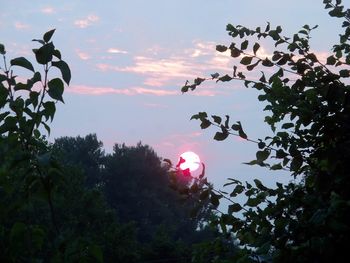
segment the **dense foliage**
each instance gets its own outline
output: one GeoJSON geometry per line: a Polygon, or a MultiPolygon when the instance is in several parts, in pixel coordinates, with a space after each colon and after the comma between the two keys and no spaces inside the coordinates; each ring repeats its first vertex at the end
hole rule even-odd
{"type": "Polygon", "coordinates": [[[293,180],[287,185],[277,184],[277,188],[269,188],[256,178],[253,183],[243,183],[231,177],[226,185],[234,188],[227,193],[218,192],[205,182],[198,182],[202,187],[194,192],[200,192],[199,202],[209,199],[217,208],[220,199],[227,199],[230,203],[227,212],[221,213],[220,218],[212,223],[221,227],[231,240],[234,236],[242,248],[246,249],[239,262],[334,262],[335,258],[345,261],[348,256],[347,247],[350,241],[350,181],[347,164],[350,159],[350,88],[348,79],[350,75],[350,10],[344,8],[341,0],[324,0],[325,8],[330,10],[328,15],[345,20],[342,25],[343,30],[338,43],[334,45],[326,61],[322,61],[311,49],[309,44],[311,32],[317,27],[306,25],[298,32],[290,37],[284,36],[281,26],[274,28],[268,23],[266,27],[253,29],[229,24],[226,28],[233,41],[230,45],[216,45],[217,52],[228,52],[233,59],[238,59],[240,66],[234,66],[232,73],[224,75],[213,73],[210,78],[196,78],[192,84],[187,81],[182,91],[194,90],[207,81],[213,80],[217,82],[241,81],[246,87],[255,89],[261,92],[257,99],[265,103],[268,114],[264,120],[271,128],[272,134],[264,139],[252,140],[244,131],[240,121],[230,125],[230,117],[210,116],[205,112],[201,112],[191,117],[200,121],[202,129],[215,125],[219,130],[213,138],[218,141],[223,141],[231,135],[238,136],[248,141],[257,143],[259,149],[256,153],[256,159],[246,164],[262,166],[272,170],[282,170],[290,171],[293,180]],[[262,39],[273,41],[275,48],[270,57],[259,57],[262,39]],[[247,198],[244,204],[237,202],[236,197],[243,195],[247,198]],[[249,74],[251,70],[255,75],[249,74]]]}

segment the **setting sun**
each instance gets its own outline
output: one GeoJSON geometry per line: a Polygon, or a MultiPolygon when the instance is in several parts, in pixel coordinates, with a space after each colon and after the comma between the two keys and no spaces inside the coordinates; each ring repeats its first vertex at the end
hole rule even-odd
{"type": "Polygon", "coordinates": [[[189,151],[181,154],[180,157],[181,158],[184,160],[180,165],[180,169],[182,170],[189,169],[191,172],[196,170],[198,169],[200,164],[200,159],[199,157],[196,153],[189,151]]]}

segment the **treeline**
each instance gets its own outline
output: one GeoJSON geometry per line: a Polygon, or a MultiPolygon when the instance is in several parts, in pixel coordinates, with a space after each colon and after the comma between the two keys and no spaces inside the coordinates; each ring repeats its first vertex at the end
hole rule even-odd
{"type": "MultiPolygon", "coordinates": [[[[199,203],[194,200],[181,200],[180,195],[169,187],[169,167],[163,164],[152,148],[141,143],[131,147],[121,144],[115,144],[112,154],[105,154],[102,143],[92,134],[85,137],[61,137],[52,144],[42,142],[43,155],[39,157],[40,167],[48,167],[49,171],[43,176],[27,169],[30,164],[25,161],[9,162],[8,157],[14,158],[20,153],[12,149],[7,138],[3,137],[0,144],[1,153],[0,157],[1,171],[0,193],[1,197],[0,262],[207,262],[220,254],[234,253],[233,244],[221,238],[216,228],[210,227],[208,223],[214,215],[211,211],[209,203],[201,207],[201,212],[195,217],[191,217],[191,210],[199,203]],[[12,163],[14,167],[8,167],[12,163]]],[[[184,178],[178,182],[185,185],[190,183],[190,177],[184,178]]]]}

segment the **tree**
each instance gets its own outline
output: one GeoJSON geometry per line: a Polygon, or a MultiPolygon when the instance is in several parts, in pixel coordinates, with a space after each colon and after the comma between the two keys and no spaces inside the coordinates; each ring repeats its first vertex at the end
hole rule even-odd
{"type": "MultiPolygon", "coordinates": [[[[115,214],[122,227],[126,225],[132,227],[136,241],[133,246],[139,259],[147,260],[163,260],[170,259],[174,262],[189,262],[193,245],[216,236],[217,232],[209,228],[201,225],[212,213],[202,205],[202,213],[197,217],[189,218],[190,212],[194,205],[194,200],[185,204],[179,198],[176,192],[169,188],[170,181],[169,166],[163,164],[158,156],[150,146],[139,143],[135,146],[127,146],[123,144],[115,144],[113,154],[105,154],[102,149],[103,145],[98,140],[96,136],[90,134],[84,137],[64,137],[56,139],[53,146],[54,152],[59,158],[60,162],[65,164],[69,169],[78,171],[75,175],[69,176],[70,180],[76,180],[95,183],[85,184],[86,188],[101,192],[109,207],[115,214]]],[[[76,191],[73,187],[69,187],[73,192],[64,195],[72,199],[72,209],[74,206],[77,212],[67,211],[73,216],[87,208],[81,198],[82,194],[76,191]],[[76,208],[81,201],[81,208],[76,208]]],[[[105,258],[109,261],[111,252],[118,251],[118,255],[122,250],[120,245],[110,250],[105,258]]],[[[179,183],[184,186],[188,184],[191,178],[187,176],[179,183]]],[[[81,190],[75,183],[75,187],[81,190]]],[[[103,219],[103,213],[99,216],[103,219]]],[[[106,247],[106,242],[102,242],[106,247]]]]}
{"type": "Polygon", "coordinates": [[[107,205],[99,189],[85,189],[82,171],[59,161],[60,157],[46,140],[43,129],[50,133],[49,123],[54,119],[57,101],[63,102],[64,83],[69,84],[71,76],[70,69],[66,62],[62,60],[60,51],[56,49],[51,39],[55,30],[51,30],[44,34],[43,39],[34,39],[42,46],[33,50],[37,63],[43,67],[43,74],[35,70],[31,62],[23,57],[12,59],[9,66],[5,56],[6,52],[4,45],[0,44],[0,52],[4,62],[0,69],[0,197],[0,262],[103,262],[105,255],[110,262],[133,262],[137,256],[136,252],[127,249],[135,243],[134,231],[131,225],[121,225],[116,221],[115,214],[107,205]],[[17,66],[30,71],[34,74],[24,82],[20,82],[14,72],[17,66]],[[60,70],[62,77],[49,78],[49,74],[54,66],[60,70]]]}
{"type": "Polygon", "coordinates": [[[323,0],[325,8],[330,10],[328,15],[343,19],[344,33],[340,35],[339,43],[333,46],[332,52],[324,64],[311,50],[309,43],[311,33],[316,27],[305,26],[297,33],[290,37],[283,36],[281,25],[274,28],[268,23],[264,30],[260,27],[252,29],[241,26],[227,25],[228,34],[235,40],[229,45],[216,45],[217,52],[227,52],[249,71],[257,72],[260,76],[257,80],[248,78],[245,73],[234,66],[233,73],[221,76],[217,73],[212,74],[210,78],[196,78],[193,83],[187,82],[182,88],[182,92],[194,90],[207,81],[212,80],[218,82],[241,81],[247,88],[253,88],[261,92],[257,99],[266,103],[265,111],[269,112],[264,121],[271,127],[273,135],[257,140],[251,139],[244,131],[240,121],[230,125],[230,117],[210,116],[204,111],[194,115],[191,119],[200,120],[202,129],[215,125],[219,130],[213,138],[218,141],[223,141],[231,135],[236,136],[257,144],[259,149],[256,154],[256,159],[246,164],[257,165],[273,170],[289,170],[292,177],[299,179],[286,185],[277,183],[277,188],[267,188],[260,180],[254,179],[255,186],[248,182],[243,183],[231,177],[226,185],[235,187],[227,194],[217,191],[205,182],[200,191],[205,198],[210,200],[216,208],[219,204],[219,200],[224,198],[231,202],[227,212],[222,212],[219,219],[213,223],[221,226],[223,232],[235,237],[248,252],[243,255],[240,262],[332,262],[336,258],[347,258],[347,245],[350,241],[350,191],[350,181],[347,170],[350,157],[350,87],[347,80],[350,76],[350,10],[344,8],[341,0],[323,0]],[[276,48],[271,57],[259,57],[260,39],[271,40],[276,48]],[[235,197],[242,194],[248,198],[244,205],[236,202],[235,197]]]}
{"type": "Polygon", "coordinates": [[[85,177],[85,185],[89,188],[95,187],[99,183],[101,183],[101,178],[98,177],[101,176],[101,170],[104,165],[104,158],[105,156],[102,142],[98,141],[96,134],[90,134],[84,137],[77,136],[79,137],[63,137],[56,139],[53,148],[56,153],[62,161],[67,165],[72,166],[76,166],[83,169],[83,173],[85,177]]]}
{"type": "Polygon", "coordinates": [[[42,256],[42,249],[49,236],[56,235],[58,230],[54,207],[52,201],[53,183],[60,175],[60,168],[46,149],[47,145],[41,127],[50,132],[49,121],[53,119],[55,114],[57,101],[63,102],[64,81],[68,86],[71,78],[70,70],[66,62],[62,60],[60,51],[56,49],[51,39],[56,30],[51,30],[44,34],[43,39],[32,40],[42,45],[37,49],[33,49],[36,61],[43,68],[43,72],[37,71],[29,60],[23,57],[13,58],[8,65],[6,58],[6,52],[4,44],[0,44],[0,53],[4,61],[1,67],[0,80],[0,180],[2,198],[0,223],[1,227],[1,260],[7,262],[22,261],[26,258],[33,260],[42,256]],[[51,228],[47,229],[35,220],[26,220],[28,214],[37,212],[29,208],[32,204],[32,196],[38,194],[47,203],[45,215],[50,215],[51,228]],[[14,72],[17,67],[27,70],[33,74],[26,82],[20,82],[14,72]],[[49,79],[49,71],[53,66],[60,70],[62,77],[49,79]],[[28,242],[32,237],[33,243],[28,242]]]}

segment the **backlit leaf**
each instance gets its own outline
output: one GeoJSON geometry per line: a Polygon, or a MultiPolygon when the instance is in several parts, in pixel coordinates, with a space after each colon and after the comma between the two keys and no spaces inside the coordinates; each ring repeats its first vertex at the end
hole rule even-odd
{"type": "Polygon", "coordinates": [[[61,72],[63,80],[69,85],[71,78],[71,73],[70,69],[68,65],[65,61],[61,60],[59,61],[54,61],[52,62],[52,66],[57,67],[61,72]]]}
{"type": "Polygon", "coordinates": [[[62,102],[64,102],[62,97],[64,89],[64,85],[61,79],[57,78],[53,79],[48,82],[48,93],[50,97],[56,100],[58,100],[62,102]]]}
{"type": "Polygon", "coordinates": [[[53,29],[49,31],[44,34],[43,39],[45,42],[49,42],[51,39],[55,31],[55,29],[53,29]]]}
{"type": "Polygon", "coordinates": [[[27,69],[34,72],[34,68],[30,61],[29,62],[26,58],[22,57],[17,57],[19,58],[12,59],[10,62],[11,66],[19,66],[27,69]]]}

